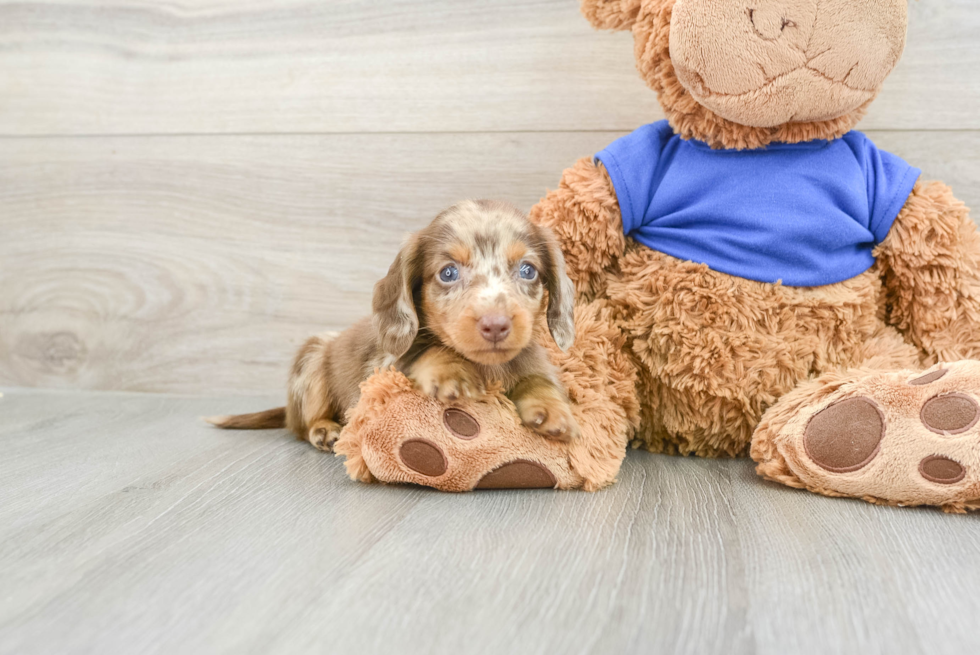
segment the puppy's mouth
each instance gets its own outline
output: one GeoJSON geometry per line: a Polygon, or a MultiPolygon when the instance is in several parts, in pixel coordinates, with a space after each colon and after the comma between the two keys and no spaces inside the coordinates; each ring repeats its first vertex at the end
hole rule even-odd
{"type": "Polygon", "coordinates": [[[533,331],[528,329],[528,320],[517,312],[513,315],[501,313],[493,314],[465,315],[453,323],[443,324],[443,328],[440,332],[444,342],[465,358],[477,364],[498,366],[506,364],[518,356],[533,340],[533,331]]]}
{"type": "Polygon", "coordinates": [[[507,363],[515,357],[523,349],[510,344],[496,343],[483,348],[474,350],[464,351],[462,354],[468,359],[477,363],[488,365],[498,365],[507,363]]]}

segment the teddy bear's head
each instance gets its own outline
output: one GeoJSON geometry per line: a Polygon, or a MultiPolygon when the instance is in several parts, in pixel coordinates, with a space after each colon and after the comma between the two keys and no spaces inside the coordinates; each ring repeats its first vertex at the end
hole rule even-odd
{"type": "Polygon", "coordinates": [[[582,0],[582,12],[597,28],[633,30],[638,70],[656,92],[673,129],[683,137],[704,141],[717,148],[757,148],[774,141],[795,142],[839,137],[855,126],[900,58],[904,48],[907,24],[907,0],[582,0]]]}

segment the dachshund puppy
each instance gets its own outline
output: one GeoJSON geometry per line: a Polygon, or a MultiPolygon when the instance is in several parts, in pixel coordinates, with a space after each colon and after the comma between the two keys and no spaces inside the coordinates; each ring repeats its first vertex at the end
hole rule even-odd
{"type": "Polygon", "coordinates": [[[570,440],[579,433],[566,394],[538,338],[545,322],[558,347],[567,351],[574,339],[573,312],[575,289],[565,273],[564,258],[550,230],[530,223],[524,214],[507,204],[491,201],[464,201],[441,213],[429,226],[411,236],[395,259],[386,276],[374,286],[373,314],[338,335],[314,336],[299,350],[290,375],[287,407],[251,414],[206,419],[221,428],[249,429],[287,427],[322,450],[329,451],[339,436],[346,411],[359,400],[359,385],[378,368],[394,366],[413,380],[419,389],[445,403],[480,395],[490,381],[499,381],[516,406],[523,424],[549,439],[570,440]]]}

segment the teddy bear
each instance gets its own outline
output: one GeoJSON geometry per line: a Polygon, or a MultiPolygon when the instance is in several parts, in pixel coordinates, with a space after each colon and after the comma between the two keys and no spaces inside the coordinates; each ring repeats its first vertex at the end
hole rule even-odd
{"type": "Polygon", "coordinates": [[[595,28],[632,31],[638,72],[658,97],[667,119],[644,126],[564,170],[559,185],[530,210],[530,219],[557,234],[577,293],[575,344],[565,353],[546,343],[572,399],[582,435],[570,443],[549,442],[523,429],[506,397],[491,390],[487,398],[447,407],[419,394],[400,373],[384,370],[368,380],[336,449],[354,480],[421,484],[448,491],[494,488],[600,489],[614,481],[629,444],[663,454],[754,458],[761,477],[811,492],[897,505],[934,505],[952,513],[980,508],[980,275],[980,238],[966,208],[943,183],[922,181],[920,171],[854,130],[903,52],[908,18],[904,0],[585,0],[581,11],[595,28]]]}

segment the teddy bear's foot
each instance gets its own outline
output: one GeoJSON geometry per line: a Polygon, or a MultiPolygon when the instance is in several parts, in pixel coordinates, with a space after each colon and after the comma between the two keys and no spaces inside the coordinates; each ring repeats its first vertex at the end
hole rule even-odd
{"type": "Polygon", "coordinates": [[[433,487],[447,492],[489,488],[553,488],[595,491],[613,483],[621,465],[629,437],[638,421],[635,370],[626,352],[624,335],[613,323],[613,310],[601,301],[575,307],[576,342],[566,354],[557,350],[553,343],[544,342],[560,371],[561,379],[569,394],[571,416],[558,417],[578,430],[567,430],[568,440],[545,438],[562,435],[539,434],[521,424],[517,407],[497,389],[480,399],[459,398],[448,405],[417,390],[409,379],[394,370],[378,371],[362,384],[360,402],[348,413],[348,422],[333,450],[346,457],[345,466],[354,480],[412,483],[433,487]]]}
{"type": "Polygon", "coordinates": [[[860,497],[870,502],[899,505],[936,505],[951,513],[980,508],[980,363],[966,360],[950,364],[941,364],[925,372],[900,371],[874,372],[865,370],[827,374],[790,392],[769,409],[753,437],[752,456],[758,463],[757,472],[766,478],[826,495],[860,497]]]}
{"type": "Polygon", "coordinates": [[[583,478],[572,470],[569,460],[569,445],[545,439],[522,426],[508,401],[500,395],[492,395],[480,401],[463,399],[448,405],[418,391],[402,374],[390,370],[377,373],[362,387],[362,400],[334,449],[347,457],[346,465],[350,476],[357,480],[420,484],[446,491],[466,491],[477,489],[577,488],[583,486],[583,478]]]}

